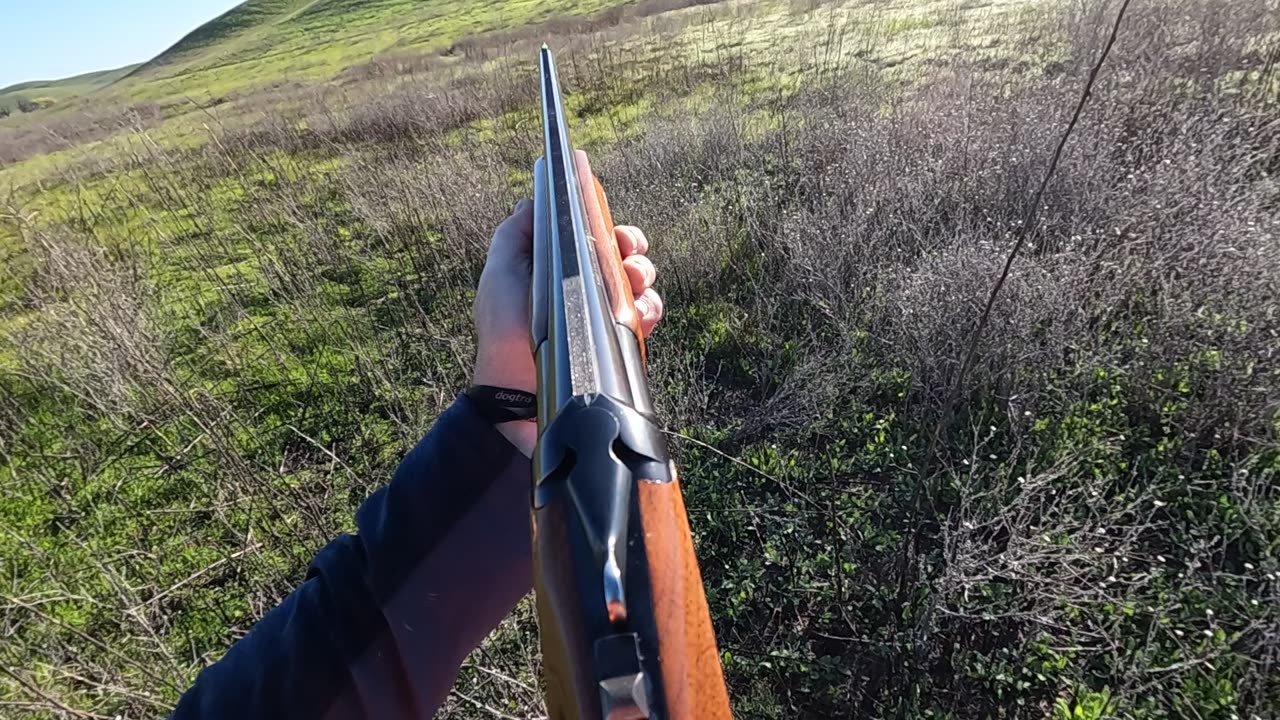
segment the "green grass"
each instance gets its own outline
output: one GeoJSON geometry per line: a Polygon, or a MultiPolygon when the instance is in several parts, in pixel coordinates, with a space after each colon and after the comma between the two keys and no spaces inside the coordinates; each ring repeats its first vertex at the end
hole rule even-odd
{"type": "Polygon", "coordinates": [[[0,108],[16,112],[19,99],[33,100],[37,98],[46,97],[59,101],[63,101],[87,95],[106,87],[126,76],[141,65],[131,65],[117,69],[92,72],[57,80],[24,82],[0,89],[0,108]]]}
{"type": "Polygon", "coordinates": [[[208,98],[253,88],[284,77],[293,80],[325,80],[346,68],[389,52],[443,52],[456,40],[479,33],[532,23],[566,12],[584,16],[617,3],[606,0],[541,2],[532,1],[475,3],[468,0],[424,3],[413,0],[378,0],[371,2],[251,0],[201,27],[155,59],[141,67],[117,89],[136,101],[175,98],[185,95],[208,98]]]}
{"type": "MultiPolygon", "coordinates": [[[[0,121],[0,143],[6,127],[35,129],[85,108],[156,102],[166,108],[164,123],[146,131],[146,140],[168,148],[199,146],[207,140],[210,126],[227,130],[259,118],[256,97],[283,83],[319,87],[351,67],[384,56],[435,57],[446,68],[459,64],[458,58],[440,56],[457,40],[569,15],[587,17],[621,3],[617,0],[485,3],[463,0],[435,3],[399,0],[358,3],[287,0],[255,0],[239,6],[200,27],[149,63],[101,75],[114,81],[93,93],[77,90],[53,108],[0,121]]],[[[700,17],[696,7],[675,12],[698,21],[660,43],[630,43],[627,50],[647,60],[693,55],[710,64],[721,58],[739,62],[784,46],[795,48],[784,72],[746,64],[746,73],[735,79],[756,94],[797,88],[804,66],[818,61],[813,52],[814,27],[845,36],[836,54],[821,58],[829,73],[868,63],[896,81],[915,81],[924,66],[958,56],[1007,59],[1012,47],[1007,29],[1026,25],[1035,19],[1018,0],[1002,0],[958,13],[947,0],[913,1],[884,6],[826,6],[815,14],[797,14],[791,4],[777,1],[750,3],[750,11],[700,17]]],[[[137,149],[138,143],[119,134],[38,155],[0,169],[0,183],[20,189],[93,160],[101,164],[137,149]]],[[[586,128],[587,138],[632,127],[626,106],[616,106],[613,125],[586,128]]],[[[1039,43],[1037,66],[1054,60],[1062,44],[1039,43]]],[[[510,72],[510,64],[500,58],[486,70],[510,72]]]]}

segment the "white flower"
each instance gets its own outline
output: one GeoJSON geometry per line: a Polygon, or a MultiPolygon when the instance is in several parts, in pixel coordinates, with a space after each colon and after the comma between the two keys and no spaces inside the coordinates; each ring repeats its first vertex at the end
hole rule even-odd
{"type": "Polygon", "coordinates": [[[1023,414],[1024,417],[1031,417],[1032,415],[1031,411],[1027,410],[1025,410],[1023,414]]]}
{"type": "Polygon", "coordinates": [[[1168,504],[1167,503],[1163,501],[1159,500],[1155,500],[1153,504],[1156,508],[1164,507],[1168,504]]]}
{"type": "Polygon", "coordinates": [[[988,456],[990,460],[997,460],[997,456],[995,454],[991,454],[988,456]]]}
{"type": "Polygon", "coordinates": [[[1213,609],[1206,609],[1205,612],[1206,616],[1211,618],[1214,614],[1215,613],[1211,610],[1213,609]]]}
{"type": "Polygon", "coordinates": [[[1175,635],[1179,637],[1183,637],[1184,636],[1184,632],[1183,631],[1179,629],[1175,629],[1174,631],[1175,635]]]}
{"type": "Polygon", "coordinates": [[[1255,569],[1255,567],[1252,563],[1246,562],[1243,567],[1247,570],[1251,571],[1255,569]]]}
{"type": "Polygon", "coordinates": [[[1157,555],[1156,558],[1160,563],[1164,563],[1166,562],[1166,558],[1165,557],[1161,555],[1157,555]]]}
{"type": "Polygon", "coordinates": [[[1201,632],[1207,637],[1213,637],[1213,634],[1212,630],[1206,629],[1201,632]]]}

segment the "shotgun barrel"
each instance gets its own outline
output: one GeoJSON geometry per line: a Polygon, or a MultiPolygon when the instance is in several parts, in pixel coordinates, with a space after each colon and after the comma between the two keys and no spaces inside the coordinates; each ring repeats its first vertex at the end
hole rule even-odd
{"type": "Polygon", "coordinates": [[[732,717],[677,474],[653,409],[646,376],[644,336],[617,245],[604,190],[593,175],[586,154],[572,148],[552,53],[544,44],[540,54],[544,155],[534,166],[535,223],[533,248],[532,339],[538,379],[538,440],[534,456],[532,502],[536,600],[544,661],[547,707],[553,720],[718,720],[732,717]]]}

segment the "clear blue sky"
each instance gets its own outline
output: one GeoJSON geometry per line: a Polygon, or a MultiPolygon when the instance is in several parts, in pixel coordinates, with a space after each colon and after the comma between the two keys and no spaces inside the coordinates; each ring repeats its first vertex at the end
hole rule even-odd
{"type": "Polygon", "coordinates": [[[242,0],[0,0],[0,87],[31,80],[50,80],[93,71],[110,69],[150,59],[195,28],[238,4],[242,0]]]}

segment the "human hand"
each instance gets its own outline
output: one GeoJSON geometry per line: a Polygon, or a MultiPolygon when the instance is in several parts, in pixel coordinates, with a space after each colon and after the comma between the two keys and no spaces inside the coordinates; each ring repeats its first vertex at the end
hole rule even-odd
{"type": "MultiPolygon", "coordinates": [[[[533,393],[536,389],[536,372],[531,349],[530,325],[531,321],[530,297],[532,269],[533,202],[521,199],[513,212],[495,231],[479,283],[473,308],[473,317],[477,334],[477,355],[473,377],[473,384],[511,388],[533,393]]],[[[650,244],[641,230],[631,226],[617,226],[615,236],[641,321],[642,332],[647,337],[661,319],[664,310],[661,298],[652,288],[657,271],[646,255],[650,244]]],[[[500,424],[499,430],[527,455],[531,455],[537,430],[526,421],[500,424]]]]}

